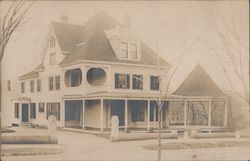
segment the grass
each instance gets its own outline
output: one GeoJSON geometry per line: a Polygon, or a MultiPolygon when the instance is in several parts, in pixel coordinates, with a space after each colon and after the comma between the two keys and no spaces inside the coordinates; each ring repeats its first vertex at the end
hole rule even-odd
{"type": "MultiPolygon", "coordinates": [[[[205,142],[207,143],[166,143],[162,144],[161,149],[164,150],[171,150],[188,149],[195,149],[212,148],[220,148],[227,147],[244,146],[249,146],[249,143],[247,142],[242,142],[244,141],[239,142],[233,141],[224,141],[220,142],[212,143],[205,142]]],[[[158,149],[158,145],[154,144],[156,145],[150,145],[144,146],[145,149],[152,150],[156,150],[158,149]]]]}

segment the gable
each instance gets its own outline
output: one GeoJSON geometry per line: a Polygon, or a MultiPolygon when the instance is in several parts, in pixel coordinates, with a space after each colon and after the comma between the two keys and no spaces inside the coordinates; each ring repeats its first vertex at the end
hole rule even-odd
{"type": "Polygon", "coordinates": [[[191,72],[187,77],[177,89],[173,94],[175,95],[190,96],[226,96],[222,91],[211,78],[206,72],[200,65],[197,65],[191,72]]]}

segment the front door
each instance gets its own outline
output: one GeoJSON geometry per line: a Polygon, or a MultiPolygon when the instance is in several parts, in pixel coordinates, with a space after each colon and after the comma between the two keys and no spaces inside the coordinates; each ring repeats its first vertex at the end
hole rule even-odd
{"type": "Polygon", "coordinates": [[[28,104],[22,104],[22,122],[28,122],[29,121],[28,116],[28,104]]]}

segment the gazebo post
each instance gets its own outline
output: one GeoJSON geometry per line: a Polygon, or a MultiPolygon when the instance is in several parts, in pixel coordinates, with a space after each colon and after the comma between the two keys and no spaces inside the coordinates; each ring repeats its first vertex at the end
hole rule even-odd
{"type": "Polygon", "coordinates": [[[148,100],[147,113],[148,111],[147,115],[148,113],[147,117],[148,116],[147,129],[150,130],[150,100],[148,100]]]}
{"type": "Polygon", "coordinates": [[[227,127],[227,116],[228,104],[228,100],[225,101],[225,105],[224,118],[224,127],[227,127]]]}
{"type": "Polygon", "coordinates": [[[125,99],[125,133],[127,131],[128,121],[128,101],[129,100],[125,99]]]}
{"type": "Polygon", "coordinates": [[[100,116],[100,130],[103,131],[103,108],[104,110],[103,105],[103,99],[101,99],[101,103],[100,116]]]}
{"type": "Polygon", "coordinates": [[[82,100],[82,129],[85,129],[85,100],[82,100]]]}
{"type": "Polygon", "coordinates": [[[209,99],[209,107],[208,120],[208,125],[210,129],[211,126],[211,99],[209,99]]]}
{"type": "Polygon", "coordinates": [[[188,126],[187,125],[187,100],[184,100],[184,127],[188,126]]]}

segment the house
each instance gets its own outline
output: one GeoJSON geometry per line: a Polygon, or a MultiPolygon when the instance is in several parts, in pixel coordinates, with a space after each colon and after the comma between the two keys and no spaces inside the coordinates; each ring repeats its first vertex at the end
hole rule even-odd
{"type": "MultiPolygon", "coordinates": [[[[107,14],[102,12],[90,18],[84,26],[70,24],[66,22],[52,22],[50,28],[42,63],[30,72],[19,77],[21,87],[20,96],[15,102],[15,118],[13,123],[17,124],[24,123],[29,123],[39,125],[47,125],[49,115],[55,115],[57,119],[57,125],[60,127],[79,127],[84,128],[89,127],[103,130],[110,127],[110,117],[113,115],[118,115],[120,120],[119,125],[124,128],[135,127],[148,127],[148,117],[153,117],[156,113],[154,101],[149,101],[150,98],[153,99],[160,94],[160,89],[165,88],[160,83],[159,76],[165,74],[169,69],[170,65],[145,44],[129,32],[130,28],[128,24],[123,24],[119,23],[107,14]],[[147,110],[152,111],[147,115],[147,110]]],[[[151,125],[156,125],[156,120],[152,120],[151,125]]]]}
{"type": "MultiPolygon", "coordinates": [[[[100,129],[102,131],[110,128],[110,120],[112,115],[117,115],[119,119],[119,126],[125,129],[132,128],[144,128],[149,129],[153,127],[157,127],[158,115],[158,107],[156,99],[166,100],[163,105],[162,120],[162,127],[177,126],[211,126],[213,115],[211,111],[215,106],[211,103],[215,103],[218,99],[223,102],[221,106],[226,109],[227,98],[199,65],[194,70],[170,98],[164,98],[164,92],[166,88],[165,80],[170,67],[170,64],[154,52],[150,47],[145,44],[134,35],[130,28],[130,20],[126,17],[124,23],[120,23],[104,12],[92,16],[84,26],[70,24],[66,22],[51,22],[43,58],[42,62],[32,71],[19,77],[20,85],[20,97],[14,100],[14,115],[13,124],[33,124],[41,126],[46,126],[48,122],[48,116],[55,115],[57,120],[57,127],[88,128],[100,129]],[[194,108],[196,112],[190,113],[194,108]],[[197,115],[203,115],[199,118],[197,115]]],[[[219,126],[225,126],[220,121],[219,126]]]]}

